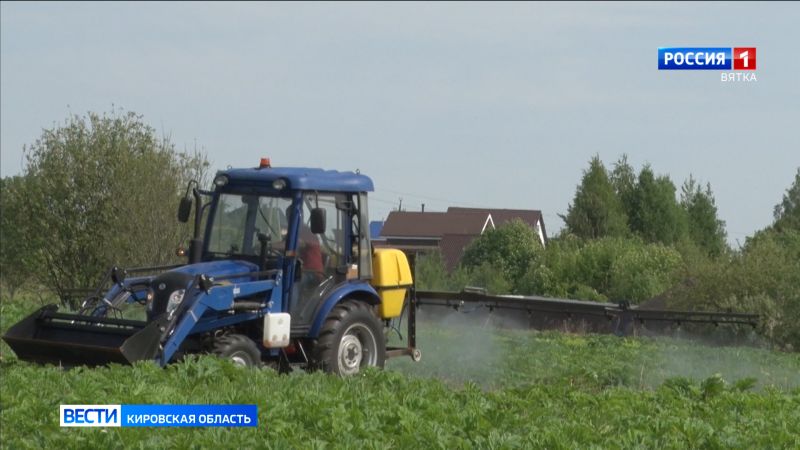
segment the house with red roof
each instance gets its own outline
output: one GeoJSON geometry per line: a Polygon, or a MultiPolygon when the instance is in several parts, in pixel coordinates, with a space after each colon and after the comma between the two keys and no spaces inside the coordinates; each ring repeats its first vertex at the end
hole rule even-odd
{"type": "Polygon", "coordinates": [[[372,235],[374,245],[398,248],[407,252],[424,252],[438,249],[441,253],[448,270],[452,270],[457,266],[466,247],[476,238],[488,230],[497,228],[515,219],[519,219],[530,226],[539,237],[541,244],[546,245],[547,236],[541,211],[533,210],[451,207],[445,212],[422,212],[394,211],[390,213],[379,232],[372,235]]]}

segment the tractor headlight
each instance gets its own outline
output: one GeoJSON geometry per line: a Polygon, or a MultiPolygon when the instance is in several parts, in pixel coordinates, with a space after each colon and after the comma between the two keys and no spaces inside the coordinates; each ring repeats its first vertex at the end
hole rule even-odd
{"type": "Polygon", "coordinates": [[[273,181],[272,184],[273,189],[278,190],[278,191],[283,190],[286,186],[287,185],[286,180],[282,178],[278,178],[273,181]]]}
{"type": "Polygon", "coordinates": [[[181,289],[173,292],[169,297],[166,309],[167,312],[170,316],[180,304],[184,297],[185,289],[181,289]]]}
{"type": "Polygon", "coordinates": [[[227,176],[225,175],[219,175],[217,176],[216,176],[213,182],[217,187],[221,187],[226,186],[229,180],[227,176]]]}

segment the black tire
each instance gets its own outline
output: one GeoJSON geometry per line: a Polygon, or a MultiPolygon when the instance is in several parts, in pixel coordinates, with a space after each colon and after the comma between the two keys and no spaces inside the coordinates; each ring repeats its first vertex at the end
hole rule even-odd
{"type": "Polygon", "coordinates": [[[370,366],[383,368],[385,362],[386,342],[381,323],[373,311],[372,307],[365,302],[351,299],[346,300],[335,306],[326,319],[323,325],[313,353],[313,361],[315,368],[342,376],[354,375],[360,372],[363,367],[370,366]]]}
{"type": "Polygon", "coordinates": [[[214,339],[213,344],[212,353],[218,357],[230,360],[236,365],[244,367],[259,367],[261,364],[261,352],[254,341],[246,336],[239,334],[227,334],[214,339]]]}

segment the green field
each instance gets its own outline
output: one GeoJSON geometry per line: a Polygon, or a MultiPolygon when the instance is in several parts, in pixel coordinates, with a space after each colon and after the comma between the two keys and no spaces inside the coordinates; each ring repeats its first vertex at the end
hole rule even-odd
{"type": "MultiPolygon", "coordinates": [[[[424,322],[419,325],[423,362],[415,363],[405,359],[389,361],[386,369],[344,379],[318,373],[281,376],[271,370],[241,369],[207,356],[161,369],[151,363],[93,369],[81,368],[68,371],[19,362],[2,343],[0,390],[0,434],[3,448],[320,448],[648,448],[800,448],[800,355],[749,348],[714,348],[678,339],[628,338],[468,327],[452,319],[447,324],[424,322]],[[61,429],[58,424],[58,404],[256,403],[259,407],[259,427],[254,429],[195,428],[107,429],[61,429]]],[[[37,306],[33,303],[2,303],[2,330],[37,306]]]]}

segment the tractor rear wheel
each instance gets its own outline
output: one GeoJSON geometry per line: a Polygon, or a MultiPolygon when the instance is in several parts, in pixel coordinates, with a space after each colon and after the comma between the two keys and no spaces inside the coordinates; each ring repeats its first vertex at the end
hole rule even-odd
{"type": "Polygon", "coordinates": [[[218,357],[232,361],[235,365],[243,367],[257,367],[261,365],[261,352],[253,340],[244,335],[238,334],[227,334],[214,339],[212,353],[218,357]]]}
{"type": "Polygon", "coordinates": [[[386,346],[381,324],[371,307],[366,302],[355,300],[345,300],[334,307],[323,325],[314,350],[314,362],[316,367],[328,372],[344,376],[354,375],[360,372],[363,367],[369,366],[382,368],[384,366],[386,346]]]}

